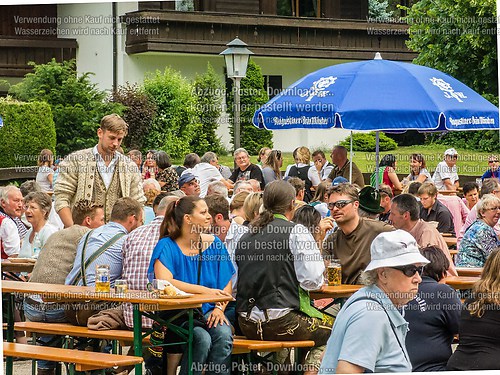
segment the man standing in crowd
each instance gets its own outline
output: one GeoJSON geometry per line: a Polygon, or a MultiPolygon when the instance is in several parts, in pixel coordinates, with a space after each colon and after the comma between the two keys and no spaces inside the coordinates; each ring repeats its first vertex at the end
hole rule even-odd
{"type": "Polygon", "coordinates": [[[332,170],[328,176],[328,181],[332,182],[336,177],[341,176],[349,180],[350,172],[350,166],[352,162],[352,179],[351,183],[356,184],[361,188],[365,187],[364,178],[361,172],[354,162],[349,161],[347,158],[347,149],[342,146],[335,146],[332,151],[331,156],[332,162],[336,165],[332,170]]]}
{"type": "Polygon", "coordinates": [[[457,168],[456,166],[458,155],[457,151],[453,148],[445,150],[444,156],[444,160],[439,163],[438,164],[432,178],[438,190],[457,190],[459,186],[459,177],[457,173],[457,168]]]}
{"type": "Polygon", "coordinates": [[[393,198],[390,212],[390,219],[394,228],[404,230],[410,233],[415,239],[419,247],[435,246],[441,250],[448,259],[450,263],[448,270],[448,274],[456,276],[458,275],[448,247],[444,239],[435,227],[419,218],[420,207],[418,202],[415,197],[409,194],[401,194],[393,198]]]}
{"type": "Polygon", "coordinates": [[[331,212],[331,216],[338,225],[338,229],[325,240],[325,246],[323,250],[323,254],[326,259],[332,258],[339,259],[342,266],[342,283],[347,284],[355,284],[360,282],[359,277],[370,261],[370,247],[373,240],[380,233],[395,230],[392,226],[377,220],[361,217],[358,215],[359,197],[356,187],[351,184],[343,183],[338,185],[331,187],[328,193],[328,208],[331,212]]]}
{"type": "Polygon", "coordinates": [[[54,188],[55,199],[55,208],[66,228],[74,224],[71,215],[71,209],[78,200],[85,199],[89,200],[104,207],[105,217],[106,222],[110,220],[110,215],[115,202],[122,197],[129,197],[143,204],[146,200],[143,192],[141,175],[135,163],[129,158],[118,152],[123,139],[127,135],[128,126],[122,118],[114,113],[103,117],[97,132],[99,139],[98,144],[92,148],[79,151],[71,154],[61,163],[59,175],[54,188]]]}
{"type": "Polygon", "coordinates": [[[21,241],[27,233],[27,229],[23,222],[20,219],[23,212],[23,205],[24,203],[21,191],[16,187],[11,185],[0,188],[0,244],[1,258],[5,259],[9,257],[17,256],[20,250],[21,241]]]}
{"type": "Polygon", "coordinates": [[[234,159],[237,167],[234,170],[230,178],[229,178],[234,184],[238,181],[243,180],[247,181],[251,179],[255,179],[258,180],[261,186],[261,189],[264,189],[264,181],[262,171],[257,165],[251,163],[249,155],[247,151],[243,148],[239,148],[234,151],[234,159]]]}

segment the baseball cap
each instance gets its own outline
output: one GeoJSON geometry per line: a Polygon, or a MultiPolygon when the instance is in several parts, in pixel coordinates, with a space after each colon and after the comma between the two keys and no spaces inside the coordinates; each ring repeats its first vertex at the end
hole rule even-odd
{"type": "Polygon", "coordinates": [[[186,183],[190,182],[195,179],[196,179],[195,175],[189,172],[184,172],[179,179],[178,184],[180,189],[185,183],[186,183]]]}
{"type": "Polygon", "coordinates": [[[448,149],[444,152],[444,156],[448,156],[447,155],[451,156],[458,155],[458,153],[454,148],[450,148],[448,149]]]}
{"type": "Polygon", "coordinates": [[[348,183],[349,181],[345,178],[341,176],[338,176],[337,178],[336,176],[332,182],[332,186],[334,186],[338,185],[342,183],[348,183]]]}
{"type": "Polygon", "coordinates": [[[424,265],[429,263],[429,260],[422,256],[418,248],[415,238],[409,233],[403,230],[397,230],[393,231],[381,233],[373,240],[370,248],[371,260],[365,270],[368,271],[384,267],[392,267],[403,266],[413,264],[419,264],[424,265]]]}

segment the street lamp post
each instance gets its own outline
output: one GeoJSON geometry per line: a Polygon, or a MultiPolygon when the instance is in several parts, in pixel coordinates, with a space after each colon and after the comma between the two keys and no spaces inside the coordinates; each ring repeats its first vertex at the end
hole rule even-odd
{"type": "Polygon", "coordinates": [[[237,37],[234,40],[227,44],[228,48],[219,54],[223,56],[224,54],[227,72],[227,76],[233,80],[235,89],[234,92],[234,149],[240,148],[240,82],[242,78],[246,77],[246,73],[249,57],[253,53],[245,47],[248,45],[242,41],[237,37]]]}

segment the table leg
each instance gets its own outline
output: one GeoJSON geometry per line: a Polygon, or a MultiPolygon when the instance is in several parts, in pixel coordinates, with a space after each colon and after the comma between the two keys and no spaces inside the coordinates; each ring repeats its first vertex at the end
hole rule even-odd
{"type": "MultiPolygon", "coordinates": [[[[133,306],[133,316],[134,338],[134,352],[135,356],[143,357],[142,348],[142,318],[141,314],[139,310],[139,305],[135,304],[133,306]]],[[[135,364],[135,375],[142,375],[143,366],[141,362],[141,364],[135,364]]]]}
{"type": "MultiPolygon", "coordinates": [[[[14,342],[14,318],[15,300],[15,296],[11,293],[6,294],[7,304],[7,329],[6,338],[8,342],[14,342]]],[[[13,375],[13,357],[6,357],[6,375],[13,375]]]]}
{"type": "Polygon", "coordinates": [[[188,356],[188,375],[192,375],[193,371],[193,318],[193,309],[189,309],[188,312],[188,338],[187,342],[188,356]]]}

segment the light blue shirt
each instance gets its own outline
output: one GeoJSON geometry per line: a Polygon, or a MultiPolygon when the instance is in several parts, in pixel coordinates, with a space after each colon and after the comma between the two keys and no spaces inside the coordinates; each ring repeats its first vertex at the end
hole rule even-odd
{"type": "Polygon", "coordinates": [[[339,313],[333,327],[331,335],[327,343],[323,360],[318,374],[328,374],[335,373],[339,360],[343,360],[364,368],[372,372],[412,372],[412,367],[405,346],[405,340],[408,329],[408,324],[403,317],[384,292],[376,286],[372,285],[362,288],[347,301],[339,313]],[[362,297],[369,297],[380,301],[387,312],[394,327],[394,332],[391,326],[388,317],[380,304],[374,301],[364,300],[352,303],[352,302],[362,297]],[[396,333],[402,346],[397,342],[396,333]]]}
{"type": "MultiPolygon", "coordinates": [[[[96,229],[91,233],[87,243],[85,254],[85,261],[106,242],[118,233],[126,234],[119,239],[94,260],[94,262],[88,266],[85,273],[86,277],[86,284],[89,286],[95,286],[95,270],[97,265],[110,265],[110,282],[112,287],[115,280],[120,278],[122,273],[123,264],[122,249],[122,245],[128,233],[125,227],[116,222],[110,222],[96,229]]],[[[71,284],[80,271],[82,254],[84,241],[87,236],[85,235],[78,244],[75,262],[72,269],[66,278],[65,283],[67,285],[71,284]]],[[[82,279],[77,285],[83,285],[82,279]]]]}

